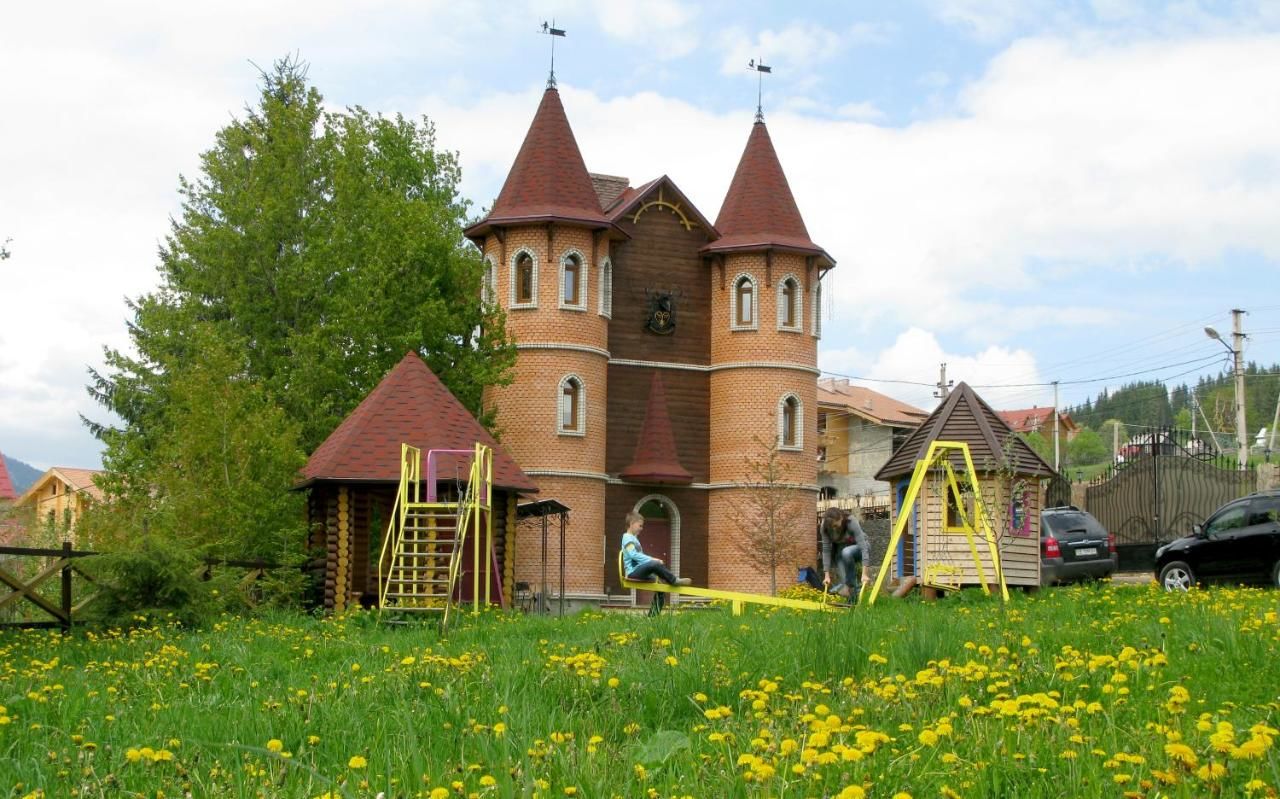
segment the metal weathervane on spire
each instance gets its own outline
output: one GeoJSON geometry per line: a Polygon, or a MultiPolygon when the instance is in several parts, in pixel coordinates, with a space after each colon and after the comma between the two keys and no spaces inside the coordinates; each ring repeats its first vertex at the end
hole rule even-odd
{"type": "Polygon", "coordinates": [[[763,74],[771,74],[773,68],[764,64],[761,59],[753,59],[748,63],[748,68],[758,73],[758,104],[755,118],[756,122],[764,122],[762,106],[762,88],[763,74]]]}
{"type": "Polygon", "coordinates": [[[551,60],[549,77],[547,83],[547,89],[556,88],[556,81],[554,67],[554,59],[555,37],[566,37],[566,31],[555,27],[554,17],[550,23],[543,21],[540,32],[551,37],[551,60]]]}

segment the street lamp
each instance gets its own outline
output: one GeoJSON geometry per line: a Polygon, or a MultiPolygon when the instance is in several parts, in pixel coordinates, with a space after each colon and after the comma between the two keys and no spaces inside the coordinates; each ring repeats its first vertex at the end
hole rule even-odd
{"type": "Polygon", "coordinates": [[[1234,376],[1238,454],[1238,468],[1242,470],[1247,468],[1249,453],[1246,428],[1243,358],[1243,335],[1241,321],[1244,311],[1233,308],[1233,345],[1228,345],[1219,332],[1211,326],[1205,326],[1204,331],[1208,337],[1221,343],[1232,356],[1234,376]]]}

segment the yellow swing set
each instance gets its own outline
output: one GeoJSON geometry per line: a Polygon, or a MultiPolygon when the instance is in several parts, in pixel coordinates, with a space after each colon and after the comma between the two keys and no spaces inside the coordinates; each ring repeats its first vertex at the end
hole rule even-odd
{"type": "MultiPolygon", "coordinates": [[[[882,564],[868,597],[868,604],[874,604],[887,574],[895,551],[904,534],[908,521],[912,517],[926,479],[935,466],[940,466],[945,477],[944,491],[954,502],[982,590],[989,594],[987,574],[974,537],[976,532],[986,541],[992,566],[1004,601],[1008,601],[1009,595],[1000,559],[998,544],[991,523],[991,518],[985,507],[968,444],[963,442],[935,441],[930,444],[925,457],[917,461],[912,477],[898,512],[882,564]],[[958,453],[963,459],[965,471],[962,477],[973,496],[973,519],[968,518],[960,482],[949,456],[958,453]]],[[[961,586],[962,570],[953,563],[932,562],[926,549],[922,572],[922,582],[925,586],[945,590],[956,590],[961,586]]]]}

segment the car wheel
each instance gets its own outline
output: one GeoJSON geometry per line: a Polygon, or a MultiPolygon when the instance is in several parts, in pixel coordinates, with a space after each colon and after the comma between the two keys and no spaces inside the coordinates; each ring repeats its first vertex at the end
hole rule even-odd
{"type": "Polygon", "coordinates": [[[1187,591],[1195,584],[1195,577],[1189,565],[1182,561],[1172,561],[1162,568],[1159,577],[1159,582],[1166,591],[1187,591]]]}

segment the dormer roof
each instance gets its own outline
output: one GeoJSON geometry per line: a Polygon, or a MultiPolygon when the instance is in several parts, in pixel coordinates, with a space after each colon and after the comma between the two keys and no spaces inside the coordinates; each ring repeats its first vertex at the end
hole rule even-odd
{"type": "Polygon", "coordinates": [[[704,252],[713,253],[780,249],[817,256],[827,266],[833,266],[835,262],[822,248],[812,241],[799,211],[764,122],[757,119],[753,127],[715,224],[721,237],[702,248],[704,252]]]}
{"type": "Polygon", "coordinates": [[[466,235],[476,240],[495,226],[559,222],[596,228],[613,227],[602,211],[595,187],[586,167],[556,88],[550,87],[545,92],[506,180],[489,214],[466,230],[466,235]]]}

